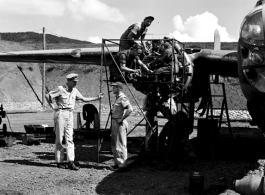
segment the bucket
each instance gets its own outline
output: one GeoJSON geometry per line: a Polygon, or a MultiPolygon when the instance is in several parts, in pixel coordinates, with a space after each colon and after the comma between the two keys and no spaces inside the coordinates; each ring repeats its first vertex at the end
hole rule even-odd
{"type": "Polygon", "coordinates": [[[16,139],[11,136],[7,137],[5,137],[6,147],[12,147],[13,145],[13,143],[16,139]]]}
{"type": "Polygon", "coordinates": [[[264,179],[265,178],[259,175],[251,175],[249,176],[243,177],[242,179],[236,180],[234,182],[234,190],[239,193],[242,194],[250,194],[255,195],[264,194],[265,190],[264,179]]]}
{"type": "Polygon", "coordinates": [[[48,125],[28,124],[30,125],[24,125],[25,130],[26,134],[54,134],[54,127],[48,127],[48,125]]]}
{"type": "Polygon", "coordinates": [[[193,172],[190,174],[189,191],[192,194],[202,194],[204,190],[204,178],[203,174],[202,174],[199,172],[193,172]]]}

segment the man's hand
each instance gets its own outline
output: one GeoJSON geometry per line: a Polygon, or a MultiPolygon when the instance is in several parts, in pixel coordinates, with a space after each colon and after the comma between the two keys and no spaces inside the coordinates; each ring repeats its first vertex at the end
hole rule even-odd
{"type": "Polygon", "coordinates": [[[98,96],[98,100],[102,99],[104,95],[104,93],[100,93],[98,96]]]}
{"type": "Polygon", "coordinates": [[[117,123],[120,125],[123,125],[123,120],[125,119],[117,119],[117,123]]]}
{"type": "Polygon", "coordinates": [[[52,103],[50,105],[53,110],[55,111],[59,110],[57,109],[59,108],[52,103]]]}
{"type": "Polygon", "coordinates": [[[141,70],[139,69],[135,69],[133,72],[137,74],[140,74],[141,72],[141,70]]]}
{"type": "Polygon", "coordinates": [[[147,50],[145,50],[144,53],[145,56],[147,56],[151,55],[149,51],[147,50]]]}
{"type": "Polygon", "coordinates": [[[148,73],[153,73],[153,71],[149,69],[148,68],[148,73]]]}

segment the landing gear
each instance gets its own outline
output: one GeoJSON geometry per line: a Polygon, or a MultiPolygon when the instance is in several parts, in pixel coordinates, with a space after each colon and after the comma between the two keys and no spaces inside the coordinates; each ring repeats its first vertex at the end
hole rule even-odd
{"type": "Polygon", "coordinates": [[[6,135],[7,131],[7,125],[5,124],[3,124],[3,128],[2,131],[3,129],[3,134],[6,135]]]}
{"type": "MultiPolygon", "coordinates": [[[[2,118],[5,118],[6,114],[6,111],[4,111],[3,106],[1,103],[0,112],[0,125],[2,122],[2,118]]],[[[7,132],[7,125],[5,124],[3,124],[3,128],[2,129],[4,137],[5,136],[7,132]]]]}

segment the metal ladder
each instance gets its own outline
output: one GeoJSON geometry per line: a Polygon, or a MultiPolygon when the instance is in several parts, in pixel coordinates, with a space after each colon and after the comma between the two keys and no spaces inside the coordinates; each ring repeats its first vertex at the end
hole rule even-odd
{"type": "Polygon", "coordinates": [[[228,110],[227,101],[226,97],[225,84],[219,82],[215,83],[210,82],[209,85],[208,91],[209,95],[208,98],[208,103],[206,115],[206,119],[218,119],[218,129],[216,130],[220,131],[221,125],[222,123],[226,123],[227,127],[228,126],[230,137],[233,138],[233,136],[230,121],[228,110]],[[218,94],[212,91],[213,84],[214,85],[220,85],[221,87],[221,92],[218,94]],[[221,106],[219,105],[220,106],[213,105],[213,98],[217,98],[214,100],[216,101],[219,99],[221,99],[221,106]],[[226,115],[227,121],[223,121],[223,118],[224,110],[226,115]],[[214,113],[214,110],[220,110],[220,114],[218,114],[214,113]]]}

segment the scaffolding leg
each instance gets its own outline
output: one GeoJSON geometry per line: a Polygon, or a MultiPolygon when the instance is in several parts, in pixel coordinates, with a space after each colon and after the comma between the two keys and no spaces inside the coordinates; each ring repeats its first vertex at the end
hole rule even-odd
{"type": "Polygon", "coordinates": [[[142,118],[141,121],[140,120],[128,134],[127,132],[127,137],[132,131],[133,133],[134,129],[146,118],[142,118]]]}
{"type": "Polygon", "coordinates": [[[227,106],[227,104],[225,105],[226,109],[225,108],[227,119],[227,123],[229,130],[230,137],[233,139],[233,135],[230,121],[229,114],[227,106]]]}
{"type": "Polygon", "coordinates": [[[195,104],[193,101],[189,103],[190,107],[189,105],[189,126],[188,129],[189,127],[189,132],[193,132],[194,120],[194,114],[195,104]]]}
{"type": "Polygon", "coordinates": [[[145,145],[145,151],[151,151],[156,152],[157,148],[158,134],[158,120],[156,114],[156,112],[152,111],[148,111],[146,115],[146,117],[151,125],[151,128],[147,122],[146,127],[145,145]],[[152,130],[156,129],[155,130],[155,131],[152,130]]]}

